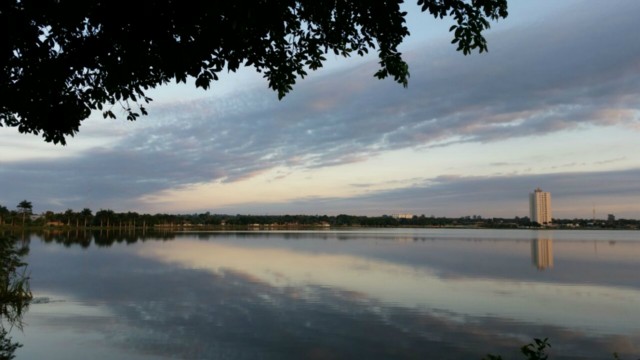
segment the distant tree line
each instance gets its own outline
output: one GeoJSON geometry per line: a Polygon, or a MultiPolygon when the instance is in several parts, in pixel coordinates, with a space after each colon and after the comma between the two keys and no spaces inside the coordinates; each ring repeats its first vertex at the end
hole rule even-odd
{"type": "MultiPolygon", "coordinates": [[[[458,217],[441,217],[421,215],[400,218],[388,215],[376,216],[361,216],[341,214],[336,216],[320,215],[243,215],[213,214],[209,212],[189,214],[143,214],[135,212],[118,212],[108,209],[101,209],[95,212],[87,208],[77,211],[71,209],[61,212],[47,211],[39,215],[32,215],[32,202],[23,199],[13,211],[0,204],[0,226],[62,227],[81,228],[144,228],[157,227],[166,228],[189,227],[216,227],[221,226],[238,228],[261,226],[285,227],[463,227],[498,228],[535,228],[541,226],[526,217],[502,218],[487,218],[477,215],[458,217]]],[[[628,219],[602,220],[584,219],[553,219],[554,225],[563,228],[620,228],[635,229],[640,228],[640,221],[628,219]]]]}

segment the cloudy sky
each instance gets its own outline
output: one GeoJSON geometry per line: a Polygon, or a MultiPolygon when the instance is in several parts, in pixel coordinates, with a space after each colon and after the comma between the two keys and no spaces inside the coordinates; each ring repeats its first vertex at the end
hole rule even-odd
{"type": "Polygon", "coordinates": [[[343,59],[330,57],[325,67],[297,84],[292,93],[279,102],[264,80],[250,69],[225,76],[207,93],[190,85],[165,86],[151,91],[150,115],[133,123],[122,120],[104,120],[99,113],[83,123],[78,135],[65,146],[52,145],[35,136],[19,134],[15,128],[0,128],[0,204],[12,209],[24,198],[33,202],[35,211],[92,208],[122,211],[190,213],[194,212],[272,214],[292,213],[373,215],[407,213],[441,216],[528,216],[527,194],[537,187],[552,193],[554,218],[591,217],[594,207],[598,218],[612,213],[619,217],[640,218],[640,39],[637,29],[640,2],[633,0],[611,1],[581,0],[523,2],[511,0],[508,19],[493,24],[487,35],[490,53],[464,56],[450,44],[450,19],[434,20],[408,4],[410,36],[402,47],[412,75],[407,90],[390,80],[375,80],[376,57],[343,59]]]}

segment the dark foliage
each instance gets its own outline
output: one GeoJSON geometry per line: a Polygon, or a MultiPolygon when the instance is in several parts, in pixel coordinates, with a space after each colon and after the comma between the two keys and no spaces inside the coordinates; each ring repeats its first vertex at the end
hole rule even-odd
{"type": "MultiPolygon", "coordinates": [[[[521,347],[520,352],[526,360],[548,360],[550,355],[546,352],[552,347],[548,339],[548,338],[541,339],[537,338],[534,338],[532,343],[527,344],[521,347]]],[[[503,360],[503,357],[499,355],[488,354],[481,360],[503,360]]],[[[612,355],[614,360],[621,360],[620,356],[615,351],[612,355]]]]}
{"type": "Polygon", "coordinates": [[[6,237],[0,237],[0,325],[4,319],[14,323],[21,318],[23,312],[31,299],[32,295],[29,286],[29,280],[25,273],[26,269],[26,264],[21,260],[28,252],[28,247],[17,247],[15,241],[6,237]]]}
{"type": "Polygon", "coordinates": [[[10,341],[12,340],[8,336],[8,332],[4,328],[0,328],[0,360],[10,360],[15,358],[15,351],[22,346],[21,344],[10,341]]]}
{"type": "MultiPolygon", "coordinates": [[[[396,48],[409,33],[405,25],[405,13],[399,8],[402,1],[368,0],[333,0],[297,1],[293,0],[235,1],[139,0],[135,7],[123,0],[96,1],[42,0],[5,0],[0,3],[0,68],[0,126],[18,127],[19,132],[41,134],[46,141],[65,144],[65,137],[76,134],[81,122],[94,110],[100,110],[105,117],[115,118],[114,107],[123,109],[129,121],[147,112],[144,105],[152,100],[144,94],[149,89],[171,81],[184,82],[190,77],[195,79],[195,86],[208,89],[221,71],[235,71],[241,67],[251,66],[263,74],[269,85],[281,98],[292,89],[296,79],[322,66],[327,52],[343,56],[362,55],[374,48],[378,53],[380,68],[374,75],[379,78],[389,77],[406,86],[409,75],[408,67],[396,48]]],[[[450,29],[458,50],[468,55],[472,50],[487,51],[487,44],[481,33],[489,27],[489,20],[507,17],[507,0],[417,0],[422,9],[437,18],[452,17],[456,22],[450,29]]]]}
{"type": "Polygon", "coordinates": [[[28,247],[17,247],[15,241],[7,237],[0,236],[0,360],[9,360],[15,357],[14,353],[22,345],[18,343],[12,342],[8,331],[5,326],[11,327],[16,326],[21,327],[22,316],[32,298],[28,282],[29,280],[25,273],[26,269],[26,264],[22,261],[22,257],[28,253],[28,247]]]}

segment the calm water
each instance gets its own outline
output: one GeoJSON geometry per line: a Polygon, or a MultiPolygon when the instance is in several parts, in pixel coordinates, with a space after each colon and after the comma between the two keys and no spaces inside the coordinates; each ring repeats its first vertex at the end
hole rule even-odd
{"type": "Polygon", "coordinates": [[[28,262],[35,301],[27,310],[22,331],[14,327],[9,335],[24,346],[15,353],[18,359],[444,359],[479,359],[488,353],[499,353],[509,358],[534,337],[550,337],[552,358],[611,358],[614,350],[627,359],[640,358],[640,232],[614,231],[536,231],[483,230],[377,229],[364,231],[190,233],[161,236],[91,235],[78,237],[30,235],[28,262]]]}

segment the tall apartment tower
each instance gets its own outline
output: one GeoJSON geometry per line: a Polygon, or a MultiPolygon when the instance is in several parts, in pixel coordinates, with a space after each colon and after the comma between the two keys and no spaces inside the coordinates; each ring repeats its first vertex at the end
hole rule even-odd
{"type": "Polygon", "coordinates": [[[546,225],[551,224],[552,220],[551,205],[551,193],[542,191],[539,187],[534,192],[529,194],[530,216],[532,222],[536,222],[542,225],[546,225]]]}

